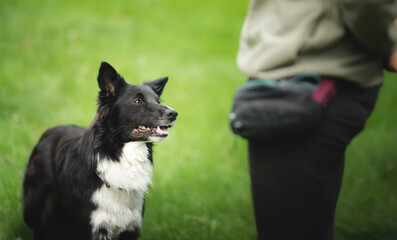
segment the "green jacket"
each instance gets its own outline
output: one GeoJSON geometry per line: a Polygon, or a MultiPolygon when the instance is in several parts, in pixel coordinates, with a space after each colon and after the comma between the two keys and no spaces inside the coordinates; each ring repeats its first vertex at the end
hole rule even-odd
{"type": "Polygon", "coordinates": [[[364,87],[370,87],[378,85],[383,81],[383,69],[392,52],[397,49],[397,5],[395,0],[252,0],[249,9],[241,34],[240,44],[237,59],[237,65],[247,76],[258,78],[282,78],[304,72],[315,72],[328,76],[338,77],[355,82],[364,87]]]}

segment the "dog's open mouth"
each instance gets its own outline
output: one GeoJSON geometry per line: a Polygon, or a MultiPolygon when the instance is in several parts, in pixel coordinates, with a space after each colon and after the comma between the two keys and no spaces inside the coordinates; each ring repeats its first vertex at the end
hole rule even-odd
{"type": "Polygon", "coordinates": [[[169,128],[171,128],[173,126],[171,125],[167,126],[161,126],[153,127],[139,126],[135,128],[134,129],[132,133],[135,135],[144,136],[153,136],[166,137],[168,136],[169,128]]]}

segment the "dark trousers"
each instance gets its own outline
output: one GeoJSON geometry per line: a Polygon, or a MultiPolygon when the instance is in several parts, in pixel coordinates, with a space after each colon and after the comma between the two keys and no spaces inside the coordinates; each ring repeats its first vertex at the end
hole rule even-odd
{"type": "Polygon", "coordinates": [[[335,209],[341,186],[345,160],[344,156],[346,148],[352,138],[358,134],[364,127],[365,123],[375,104],[380,87],[365,89],[343,81],[336,81],[338,93],[326,110],[320,125],[315,131],[295,139],[283,140],[249,140],[249,149],[251,183],[258,239],[265,240],[329,240],[333,239],[333,230],[335,209]]]}

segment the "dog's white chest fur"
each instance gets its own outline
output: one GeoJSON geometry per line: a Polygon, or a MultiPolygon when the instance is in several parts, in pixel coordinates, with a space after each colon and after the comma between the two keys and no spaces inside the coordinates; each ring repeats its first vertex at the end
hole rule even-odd
{"type": "Polygon", "coordinates": [[[98,160],[97,171],[102,180],[110,185],[110,189],[104,185],[99,189],[94,192],[91,200],[98,208],[91,213],[91,223],[94,232],[101,228],[105,228],[110,235],[116,236],[121,232],[125,230],[131,230],[134,228],[140,228],[141,224],[144,199],[145,194],[151,182],[151,178],[153,166],[148,157],[148,149],[145,143],[139,142],[132,142],[125,144],[119,162],[107,159],[98,160]]]}

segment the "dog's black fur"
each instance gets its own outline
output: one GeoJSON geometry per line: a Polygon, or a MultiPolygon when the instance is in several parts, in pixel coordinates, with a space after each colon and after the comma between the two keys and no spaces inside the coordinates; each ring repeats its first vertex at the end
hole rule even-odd
{"type": "MultiPolygon", "coordinates": [[[[92,200],[94,192],[108,184],[101,179],[96,172],[99,161],[119,161],[125,144],[131,142],[145,142],[148,149],[148,161],[152,162],[152,142],[167,138],[168,128],[172,126],[177,116],[176,111],[159,103],[159,99],[168,78],[162,78],[140,85],[128,84],[116,70],[106,62],[102,62],[99,70],[98,83],[100,90],[98,98],[98,107],[94,121],[88,129],[75,126],[61,126],[50,129],[45,132],[33,150],[28,163],[23,184],[24,218],[26,223],[34,232],[34,239],[137,239],[139,232],[139,228],[123,229],[118,236],[114,236],[105,225],[94,231],[90,220],[92,212],[98,207],[92,200]],[[145,126],[149,128],[142,129],[138,126],[145,126]]],[[[119,191],[128,191],[124,189],[115,189],[119,191]]]]}

